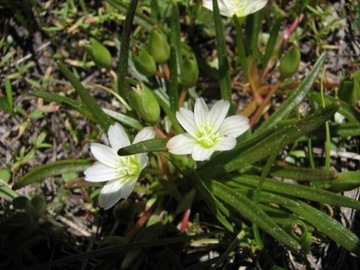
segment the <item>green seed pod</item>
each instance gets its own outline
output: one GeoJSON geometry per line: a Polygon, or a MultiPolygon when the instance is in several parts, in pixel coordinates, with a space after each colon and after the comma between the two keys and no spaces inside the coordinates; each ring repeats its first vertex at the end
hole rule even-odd
{"type": "Polygon", "coordinates": [[[155,61],[155,62],[160,64],[164,63],[169,60],[170,54],[170,47],[165,36],[161,33],[157,26],[154,26],[150,34],[149,49],[150,54],[151,54],[155,61]]]}
{"type": "Polygon", "coordinates": [[[152,91],[143,84],[139,84],[135,87],[137,88],[133,87],[133,91],[132,91],[135,108],[143,119],[148,123],[152,125],[157,123],[160,117],[160,107],[158,102],[155,96],[152,91]]]}
{"type": "Polygon", "coordinates": [[[336,192],[340,192],[352,190],[359,187],[360,185],[360,172],[352,171],[346,171],[348,172],[343,172],[339,174],[339,176],[336,180],[330,181],[328,182],[330,187],[330,190],[336,192]]]}
{"type": "Polygon", "coordinates": [[[279,71],[282,78],[288,78],[294,75],[297,70],[298,72],[299,64],[300,64],[301,56],[300,49],[296,46],[292,46],[284,55],[280,61],[279,67],[279,71]]]}
{"type": "Polygon", "coordinates": [[[348,78],[348,77],[342,80],[338,91],[338,98],[347,103],[351,106],[355,106],[359,102],[360,98],[360,71],[356,71],[356,72],[352,74],[352,79],[348,78]]]}
{"type": "Polygon", "coordinates": [[[115,206],[113,210],[113,215],[117,221],[121,224],[128,224],[133,222],[135,213],[135,208],[133,202],[130,200],[123,200],[115,206]]]}
{"type": "Polygon", "coordinates": [[[181,69],[181,74],[180,79],[181,77],[181,83],[186,87],[191,87],[195,85],[198,79],[199,75],[199,71],[195,55],[193,54],[194,53],[184,54],[181,69]]]}
{"type": "Polygon", "coordinates": [[[133,58],[134,64],[137,70],[142,74],[148,77],[154,76],[157,70],[156,65],[154,58],[150,55],[147,49],[143,46],[140,50],[139,54],[134,56],[133,58]]]}
{"type": "Polygon", "coordinates": [[[111,55],[109,51],[106,47],[96,40],[92,38],[90,41],[90,44],[88,44],[84,45],[90,56],[97,66],[101,67],[102,68],[111,69],[112,65],[112,59],[111,55]]]}

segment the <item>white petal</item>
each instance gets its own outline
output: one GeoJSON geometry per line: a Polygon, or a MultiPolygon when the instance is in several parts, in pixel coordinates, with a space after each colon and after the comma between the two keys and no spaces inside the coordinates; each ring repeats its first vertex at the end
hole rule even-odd
{"type": "Polygon", "coordinates": [[[119,156],[117,155],[117,151],[105,145],[97,143],[92,143],[90,147],[92,153],[97,160],[107,166],[112,168],[116,168],[118,161],[119,156]]]}
{"type": "Polygon", "coordinates": [[[136,183],[137,183],[137,177],[135,180],[129,183],[126,183],[121,190],[121,198],[126,199],[127,199],[132,192],[136,183]]]}
{"type": "Polygon", "coordinates": [[[124,185],[124,182],[118,180],[114,180],[107,183],[102,189],[99,196],[98,200],[99,206],[105,209],[106,210],[110,208],[116,204],[121,198],[121,190],[124,185]]]}
{"type": "Polygon", "coordinates": [[[192,111],[182,108],[180,108],[180,111],[176,112],[176,117],[179,122],[182,126],[188,133],[194,137],[195,137],[197,130],[197,128],[194,119],[194,114],[192,111]]]}
{"type": "Polygon", "coordinates": [[[228,136],[236,138],[249,129],[250,127],[248,118],[240,115],[236,115],[228,117],[227,117],[224,121],[219,131],[220,132],[220,136],[228,136]]]}
{"type": "Polygon", "coordinates": [[[207,121],[207,115],[209,114],[209,110],[206,104],[202,98],[198,98],[195,103],[194,110],[194,119],[196,124],[198,128],[202,126],[202,124],[206,123],[207,121]]]}
{"type": "Polygon", "coordinates": [[[200,146],[202,145],[196,144],[193,149],[192,156],[192,158],[196,161],[201,161],[206,160],[210,158],[214,151],[213,149],[207,149],[200,146]]]}
{"type": "Polygon", "coordinates": [[[155,138],[155,132],[154,128],[150,127],[145,127],[136,135],[134,139],[133,144],[143,141],[153,139],[155,138]]]}
{"type": "Polygon", "coordinates": [[[245,0],[247,1],[241,0],[236,0],[233,2],[237,2],[234,13],[239,17],[247,16],[248,15],[254,13],[259,10],[261,9],[267,4],[268,0],[245,0]]]}
{"type": "Polygon", "coordinates": [[[214,145],[214,150],[217,151],[225,151],[233,149],[236,145],[236,139],[233,137],[219,137],[217,141],[215,147],[214,145]]]}
{"type": "Polygon", "coordinates": [[[123,147],[130,145],[130,142],[127,134],[124,129],[119,123],[115,123],[115,124],[110,126],[108,130],[108,137],[111,147],[112,148],[117,151],[118,150],[123,147]]]}
{"type": "Polygon", "coordinates": [[[145,168],[148,162],[148,158],[147,154],[143,153],[141,154],[137,154],[137,160],[139,165],[140,171],[139,169],[139,173],[145,168]]]}
{"type": "Polygon", "coordinates": [[[175,154],[180,155],[191,154],[195,145],[195,140],[191,138],[188,134],[180,134],[171,138],[167,143],[166,147],[168,148],[169,152],[175,154]]]}
{"type": "Polygon", "coordinates": [[[220,126],[222,125],[225,118],[229,109],[230,105],[231,104],[227,101],[223,100],[219,100],[213,105],[208,116],[208,121],[212,127],[214,131],[217,131],[220,126]]]}
{"type": "MultiPolygon", "coordinates": [[[[231,9],[230,2],[231,1],[225,0],[218,0],[218,4],[220,12],[221,15],[229,17],[232,17],[234,13],[233,9],[231,9]]],[[[213,5],[212,0],[203,0],[203,6],[208,9],[212,11],[213,9],[213,5]]]]}
{"type": "Polygon", "coordinates": [[[93,182],[98,182],[114,180],[119,178],[119,176],[116,170],[116,169],[111,168],[101,163],[97,162],[84,171],[85,179],[86,181],[93,182]]]}

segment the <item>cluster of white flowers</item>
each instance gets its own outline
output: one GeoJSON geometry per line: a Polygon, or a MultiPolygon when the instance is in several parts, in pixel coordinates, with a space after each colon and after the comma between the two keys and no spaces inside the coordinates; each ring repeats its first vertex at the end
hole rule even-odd
{"type": "MultiPolygon", "coordinates": [[[[226,118],[230,105],[228,101],[221,100],[215,103],[209,111],[209,109],[202,98],[196,100],[193,112],[187,109],[182,108],[176,113],[176,117],[187,133],[177,135],[170,139],[167,144],[168,151],[173,154],[182,155],[191,154],[192,158],[197,161],[208,160],[215,151],[226,151],[234,148],[236,144],[236,138],[249,129],[249,122],[248,118],[238,115],[231,116],[226,118]]],[[[111,147],[96,143],[91,144],[91,152],[98,161],[84,172],[86,181],[93,182],[99,182],[108,181],[102,189],[99,196],[99,206],[108,209],[115,205],[121,198],[126,199],[131,193],[142,171],[147,166],[148,158],[146,153],[125,156],[118,156],[117,151],[121,148],[130,145],[130,141],[125,131],[121,125],[117,123],[108,128],[108,137],[111,147]]],[[[259,10],[265,6],[268,0],[218,0],[220,15],[231,17],[235,15],[239,18],[255,12],[259,10]]],[[[154,129],[150,127],[146,127],[137,134],[133,142],[135,143],[155,138],[155,133],[154,129]]],[[[205,8],[213,10],[213,0],[203,0],[202,3],[205,8]]]]}
{"type": "MultiPolygon", "coordinates": [[[[197,161],[208,160],[215,151],[225,151],[234,148],[236,144],[236,138],[250,128],[248,118],[238,115],[226,117],[230,106],[228,101],[221,100],[215,103],[210,110],[208,108],[203,99],[200,98],[195,101],[194,112],[187,109],[182,108],[176,113],[176,117],[187,133],[177,135],[170,139],[166,145],[170,153],[180,155],[191,154],[193,159],[197,161]]],[[[96,143],[91,144],[91,150],[97,162],[84,172],[86,181],[93,182],[101,182],[108,181],[102,189],[99,196],[99,206],[108,209],[115,205],[121,198],[126,199],[131,193],[139,177],[142,170],[146,167],[148,160],[147,154],[144,153],[126,156],[118,156],[117,151],[121,148],[130,145],[130,141],[124,129],[120,124],[117,123],[109,127],[108,133],[108,137],[111,147],[102,144],[96,143]]],[[[137,143],[143,141],[155,138],[155,130],[151,127],[146,127],[139,132],[135,137],[133,143],[137,143]]]]}

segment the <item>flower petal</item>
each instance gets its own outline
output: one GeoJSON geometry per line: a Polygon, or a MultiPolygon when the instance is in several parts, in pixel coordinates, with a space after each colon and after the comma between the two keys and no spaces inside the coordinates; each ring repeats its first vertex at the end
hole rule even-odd
{"type": "MultiPolygon", "coordinates": [[[[229,17],[232,17],[234,13],[234,10],[232,9],[231,8],[229,1],[225,0],[219,0],[218,3],[219,8],[220,12],[221,15],[229,17]]],[[[213,5],[212,0],[203,0],[202,3],[203,6],[208,9],[212,11],[213,9],[213,5]]]]}
{"type": "Polygon", "coordinates": [[[94,182],[100,182],[114,180],[119,178],[119,175],[115,168],[111,168],[99,162],[96,162],[90,167],[84,171],[85,179],[85,181],[94,182]]]}
{"type": "Polygon", "coordinates": [[[209,114],[209,110],[206,104],[202,98],[197,98],[195,103],[194,110],[194,118],[197,128],[201,127],[202,125],[203,124],[207,122],[207,115],[209,114]]]}
{"type": "Polygon", "coordinates": [[[233,149],[236,145],[236,139],[233,137],[222,137],[218,138],[217,142],[213,149],[216,151],[225,151],[233,149]]]}
{"type": "Polygon", "coordinates": [[[153,139],[155,138],[155,132],[154,128],[150,127],[145,127],[136,135],[134,139],[133,144],[143,141],[153,139]]]}
{"type": "Polygon", "coordinates": [[[197,130],[196,124],[194,120],[194,114],[192,111],[182,108],[180,108],[180,111],[176,112],[176,117],[179,122],[182,126],[188,133],[194,137],[195,137],[197,130]]]}
{"type": "Polygon", "coordinates": [[[92,153],[97,160],[107,166],[112,168],[116,168],[119,156],[117,155],[117,151],[105,145],[97,143],[92,143],[90,147],[92,153]]]}
{"type": "Polygon", "coordinates": [[[245,0],[247,1],[241,0],[237,0],[237,6],[236,4],[234,13],[239,17],[247,16],[248,15],[254,13],[259,10],[261,9],[267,4],[268,0],[245,0]]]}
{"type": "Polygon", "coordinates": [[[216,132],[223,123],[224,120],[228,112],[230,105],[229,101],[221,100],[219,100],[213,105],[208,116],[208,122],[212,127],[212,129],[216,132]]]}
{"type": "Polygon", "coordinates": [[[139,168],[139,175],[140,173],[146,166],[148,162],[148,158],[147,154],[143,153],[141,154],[137,154],[137,159],[139,166],[140,170],[139,168]]]}
{"type": "Polygon", "coordinates": [[[124,129],[119,123],[115,123],[115,124],[110,126],[108,130],[108,137],[111,147],[112,148],[116,150],[116,151],[123,147],[130,145],[130,142],[127,134],[124,129]]]}
{"type": "Polygon", "coordinates": [[[124,185],[124,182],[117,180],[113,180],[104,185],[104,186],[101,191],[98,200],[99,206],[105,209],[106,210],[110,208],[116,204],[121,198],[121,190],[126,183],[124,185]]]}
{"type": "Polygon", "coordinates": [[[193,149],[192,156],[192,158],[196,161],[201,161],[206,160],[210,158],[214,151],[213,149],[207,149],[200,146],[202,145],[196,144],[193,149]]]}
{"type": "Polygon", "coordinates": [[[137,183],[137,178],[132,181],[133,182],[127,183],[122,187],[121,192],[121,198],[126,199],[129,197],[132,192],[134,188],[136,183],[137,183]]]}
{"type": "Polygon", "coordinates": [[[180,134],[173,137],[168,141],[166,146],[168,149],[170,153],[176,154],[180,155],[191,154],[195,145],[195,141],[190,135],[186,134],[180,134]]]}
{"type": "Polygon", "coordinates": [[[235,115],[233,116],[227,117],[224,121],[222,126],[220,128],[219,133],[220,131],[220,136],[229,136],[235,138],[239,136],[250,128],[249,122],[249,118],[239,115],[235,115]]]}

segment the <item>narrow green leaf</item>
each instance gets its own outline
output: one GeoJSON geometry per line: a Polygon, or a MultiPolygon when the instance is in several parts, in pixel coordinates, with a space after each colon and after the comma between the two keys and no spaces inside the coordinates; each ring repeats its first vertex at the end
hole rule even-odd
{"type": "Polygon", "coordinates": [[[117,151],[118,155],[122,156],[127,155],[131,155],[141,153],[152,152],[163,151],[167,151],[166,144],[168,140],[163,138],[158,138],[160,139],[154,139],[142,141],[122,148],[117,151]]]}
{"type": "Polygon", "coordinates": [[[249,199],[241,193],[235,191],[231,188],[217,181],[212,180],[207,183],[211,191],[222,201],[231,207],[235,211],[236,211],[241,215],[251,220],[251,221],[273,237],[284,244],[291,249],[295,251],[300,251],[301,247],[300,247],[299,243],[288,234],[271,219],[256,203],[249,199]]]}
{"type": "Polygon", "coordinates": [[[73,109],[77,111],[90,120],[95,121],[95,118],[84,104],[80,102],[73,99],[69,98],[68,97],[56,94],[38,90],[30,90],[30,94],[37,97],[45,99],[45,100],[55,102],[60,105],[67,105],[71,107],[73,109]]]}
{"type": "MultiPolygon", "coordinates": [[[[359,128],[360,126],[360,113],[354,109],[348,104],[345,102],[328,95],[327,95],[325,96],[324,97],[324,101],[326,106],[337,103],[340,104],[339,111],[340,115],[341,114],[350,121],[354,124],[356,124],[359,128]]],[[[317,103],[321,104],[321,94],[317,92],[310,92],[308,95],[310,99],[311,99],[317,102],[317,103]]]]}
{"type": "Polygon", "coordinates": [[[180,53],[180,23],[178,6],[176,3],[172,5],[171,11],[171,22],[170,45],[171,49],[170,51],[169,70],[170,68],[169,89],[169,98],[171,111],[174,113],[178,110],[178,72],[180,72],[180,62],[181,58],[180,53]]]}
{"type": "Polygon", "coordinates": [[[95,99],[90,95],[88,91],[74,75],[63,63],[59,62],[58,61],[58,66],[60,70],[65,77],[73,86],[90,112],[91,112],[94,118],[103,128],[103,129],[107,131],[112,122],[112,120],[103,112],[101,108],[97,103],[95,99]]]}
{"type": "Polygon", "coordinates": [[[265,52],[261,60],[261,63],[263,67],[267,67],[266,66],[274,54],[274,49],[276,50],[274,55],[278,56],[277,53],[278,40],[281,38],[282,40],[282,37],[280,37],[281,33],[279,33],[280,29],[283,19],[283,17],[279,17],[281,18],[277,18],[275,22],[272,26],[270,31],[270,35],[267,43],[266,46],[265,52]]]}
{"type": "Polygon", "coordinates": [[[258,45],[258,41],[262,23],[262,12],[261,10],[257,12],[252,14],[251,14],[246,17],[246,37],[247,43],[246,41],[247,48],[247,52],[251,55],[256,57],[256,53],[258,53],[259,52],[255,51],[259,46],[258,45]]]}
{"type": "Polygon", "coordinates": [[[9,187],[7,186],[0,186],[0,198],[2,198],[8,201],[12,201],[15,198],[19,196],[20,195],[9,187]]]}
{"type": "Polygon", "coordinates": [[[125,101],[131,104],[131,90],[126,80],[126,77],[128,73],[129,46],[131,30],[132,25],[135,14],[136,8],[139,0],[132,0],[129,5],[126,15],[125,21],[123,25],[123,29],[121,39],[120,51],[119,55],[118,84],[118,88],[120,96],[125,99],[125,101]]]}
{"type": "Polygon", "coordinates": [[[143,125],[137,120],[124,114],[120,113],[104,108],[103,107],[103,111],[108,115],[122,124],[126,126],[131,127],[137,130],[141,130],[143,127],[143,125]]]}
{"type": "Polygon", "coordinates": [[[5,77],[4,81],[5,89],[6,94],[9,106],[10,107],[10,111],[13,111],[13,93],[11,83],[9,79],[7,78],[9,77],[5,77]]]}
{"type": "Polygon", "coordinates": [[[288,209],[292,211],[302,217],[308,222],[314,226],[318,230],[349,251],[354,253],[360,256],[360,242],[358,237],[335,219],[325,213],[320,211],[309,205],[303,202],[299,201],[297,202],[301,205],[299,207],[285,206],[288,209]]]}
{"type": "MultiPolygon", "coordinates": [[[[219,68],[218,67],[219,76],[219,80],[221,96],[222,99],[230,101],[232,104],[231,93],[232,93],[231,88],[231,83],[229,71],[229,66],[225,41],[224,36],[224,28],[222,24],[222,19],[220,14],[219,7],[217,0],[213,0],[213,11],[215,27],[218,58],[219,68]]],[[[231,106],[230,110],[230,114],[234,114],[234,106],[231,106]]]]}
{"type": "MultiPolygon", "coordinates": [[[[327,191],[319,188],[312,187],[296,184],[291,184],[273,180],[269,179],[265,179],[262,189],[267,192],[300,198],[334,206],[340,206],[347,207],[355,209],[360,209],[360,202],[354,199],[350,198],[327,191]]],[[[257,176],[243,175],[238,177],[234,177],[233,179],[228,181],[228,185],[233,184],[240,186],[244,185],[255,189],[258,185],[260,178],[257,176]]]]}
{"type": "Polygon", "coordinates": [[[283,103],[270,117],[270,118],[261,125],[254,133],[258,133],[275,126],[288,115],[288,113],[294,109],[304,98],[307,94],[311,88],[322,66],[325,59],[325,52],[319,58],[311,71],[308,75],[301,83],[298,87],[283,103]]]}
{"type": "Polygon", "coordinates": [[[175,116],[175,115],[170,108],[169,98],[166,93],[162,90],[160,89],[156,89],[158,90],[154,90],[154,93],[160,105],[160,106],[166,114],[172,124],[174,129],[175,129],[176,133],[182,133],[184,132],[182,128],[178,122],[175,116]]]}
{"type": "Polygon", "coordinates": [[[285,167],[275,167],[271,168],[270,173],[270,175],[277,177],[291,179],[299,181],[331,181],[336,179],[339,175],[336,173],[332,171],[325,170],[319,169],[315,169],[300,167],[292,167],[289,166],[285,167]]]}
{"type": "Polygon", "coordinates": [[[43,181],[45,178],[71,172],[80,172],[84,170],[90,166],[91,162],[87,160],[62,160],[36,167],[23,176],[14,184],[13,189],[18,189],[27,185],[43,181]]]}
{"type": "Polygon", "coordinates": [[[246,49],[245,42],[241,25],[238,17],[234,16],[233,16],[232,20],[234,24],[236,32],[236,44],[237,62],[241,65],[243,77],[244,76],[247,80],[248,76],[248,62],[246,49]]]}

